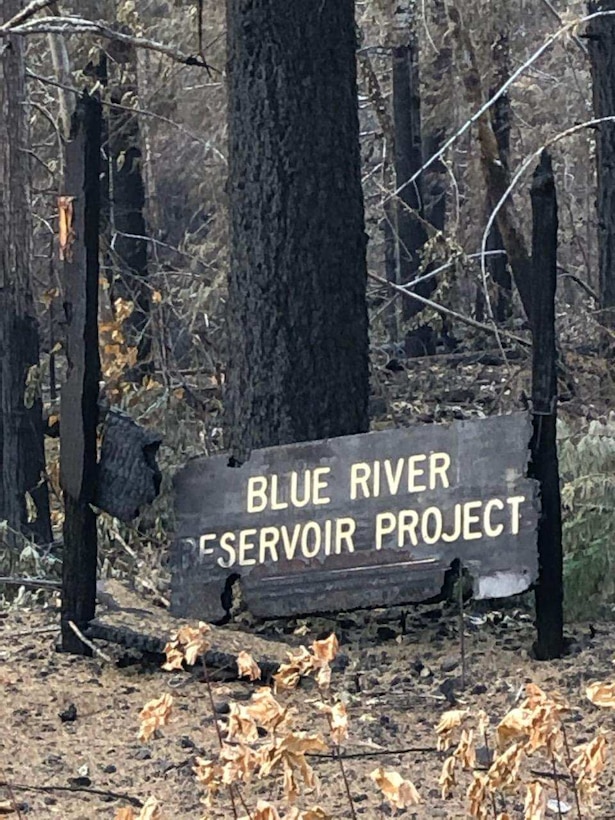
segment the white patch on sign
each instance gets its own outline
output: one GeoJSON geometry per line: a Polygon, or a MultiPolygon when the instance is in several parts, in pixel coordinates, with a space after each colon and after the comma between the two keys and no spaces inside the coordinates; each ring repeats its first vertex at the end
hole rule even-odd
{"type": "Polygon", "coordinates": [[[475,590],[474,597],[478,599],[507,597],[524,592],[530,585],[531,581],[528,574],[512,572],[498,572],[492,575],[484,577],[478,579],[478,590],[475,590]]]}

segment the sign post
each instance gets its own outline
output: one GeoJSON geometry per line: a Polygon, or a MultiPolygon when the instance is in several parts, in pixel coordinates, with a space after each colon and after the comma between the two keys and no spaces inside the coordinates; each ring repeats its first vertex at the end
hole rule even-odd
{"type": "Polygon", "coordinates": [[[537,579],[538,482],[526,476],[532,427],[527,413],[420,426],[256,450],[241,468],[229,468],[227,456],[195,458],[175,478],[177,533],[172,550],[172,609],[176,615],[216,620],[225,616],[222,596],[230,581],[240,578],[244,600],[253,614],[265,617],[420,602],[440,593],[446,573],[457,558],[473,578],[475,598],[503,597],[524,591],[537,579]]]}

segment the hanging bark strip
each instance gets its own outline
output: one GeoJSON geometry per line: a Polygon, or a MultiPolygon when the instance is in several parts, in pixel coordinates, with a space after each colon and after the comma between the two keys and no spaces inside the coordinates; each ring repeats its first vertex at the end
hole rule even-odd
{"type": "Polygon", "coordinates": [[[100,370],[97,315],[98,309],[100,188],[99,184],[100,162],[101,108],[99,100],[85,94],[80,99],[72,121],[71,138],[66,149],[65,195],[73,198],[72,229],[74,236],[70,256],[65,256],[61,269],[66,317],[66,348],[68,363],[68,376],[61,395],[61,480],[65,505],[62,604],[62,650],[79,654],[91,654],[91,650],[80,641],[69,621],[84,629],[95,613],[97,546],[95,514],[90,506],[96,491],[96,435],[100,370]]]}
{"type": "Polygon", "coordinates": [[[538,531],[539,577],[535,592],[537,635],[535,650],[537,657],[542,660],[560,657],[563,650],[563,568],[559,474],[556,441],[557,395],[557,362],[555,328],[555,307],[558,216],[555,186],[550,155],[545,150],[535,171],[531,191],[533,218],[533,247],[532,251],[533,287],[532,299],[535,310],[532,324],[533,338],[532,403],[534,432],[532,442],[532,458],[529,475],[539,481],[542,503],[538,531]]]}

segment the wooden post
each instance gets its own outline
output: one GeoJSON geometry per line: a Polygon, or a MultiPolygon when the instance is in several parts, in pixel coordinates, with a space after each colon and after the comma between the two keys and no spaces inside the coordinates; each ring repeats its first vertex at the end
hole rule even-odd
{"type": "Polygon", "coordinates": [[[73,116],[70,140],[66,149],[65,195],[60,204],[66,226],[66,233],[60,236],[64,306],[66,315],[66,350],[68,362],[68,375],[61,394],[61,450],[60,467],[65,506],[62,597],[62,650],[78,654],[91,654],[67,623],[71,621],[83,629],[95,614],[97,552],[96,518],[90,505],[96,494],[96,436],[100,366],[98,344],[98,308],[100,188],[99,183],[100,161],[101,107],[99,100],[84,93],[73,116]]]}
{"type": "Polygon", "coordinates": [[[550,154],[544,149],[534,174],[531,192],[533,224],[532,272],[533,338],[532,400],[533,420],[532,457],[529,475],[540,482],[541,512],[538,530],[539,575],[535,593],[537,636],[535,651],[537,658],[543,660],[560,657],[564,648],[563,631],[563,566],[560,489],[556,437],[557,397],[557,360],[555,330],[555,302],[558,217],[556,194],[550,154]]]}

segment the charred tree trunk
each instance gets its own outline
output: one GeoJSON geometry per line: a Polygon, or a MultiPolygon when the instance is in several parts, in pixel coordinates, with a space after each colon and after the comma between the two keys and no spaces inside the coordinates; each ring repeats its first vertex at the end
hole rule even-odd
{"type": "MultiPolygon", "coordinates": [[[[603,319],[610,327],[615,327],[615,122],[605,122],[600,125],[597,132],[596,151],[598,189],[597,202],[599,263],[599,285],[598,290],[603,319]]],[[[592,20],[588,30],[593,84],[593,102],[595,117],[615,116],[615,18],[610,15],[592,20]]],[[[589,11],[615,11],[615,0],[589,3],[589,11]]]]}
{"type": "MultiPolygon", "coordinates": [[[[43,542],[51,541],[48,493],[45,478],[45,461],[43,439],[42,404],[40,395],[26,395],[26,379],[29,369],[39,364],[39,337],[31,286],[31,238],[32,234],[28,153],[28,134],[23,51],[23,40],[18,37],[3,39],[0,50],[0,360],[0,518],[6,520],[12,531],[21,532],[43,542]],[[27,498],[29,494],[36,507],[35,521],[28,514],[27,498]]],[[[2,8],[5,18],[10,18],[20,10],[21,4],[15,0],[5,0],[2,8]]],[[[10,532],[7,539],[14,540],[10,532]]]]}
{"type": "Polygon", "coordinates": [[[532,407],[534,429],[530,475],[540,483],[541,513],[538,530],[539,575],[535,593],[537,636],[535,648],[537,657],[542,660],[560,657],[563,649],[563,567],[560,488],[556,436],[557,406],[557,363],[555,321],[555,301],[557,270],[557,242],[558,220],[556,194],[550,155],[544,150],[534,175],[531,193],[533,217],[533,234],[532,251],[534,316],[532,324],[533,340],[532,407]]]}
{"type": "Polygon", "coordinates": [[[361,184],[356,80],[354,0],[337,0],[316,5],[309,0],[253,0],[227,0],[229,120],[229,189],[231,252],[229,279],[229,349],[227,411],[231,453],[242,462],[252,448],[356,433],[368,429],[368,337],[367,333],[365,236],[361,184]]]}
{"type": "Polygon", "coordinates": [[[66,150],[65,203],[72,207],[72,234],[74,241],[65,248],[62,273],[66,324],[66,346],[68,373],[61,397],[61,451],[60,472],[65,505],[62,611],[62,649],[78,654],[90,653],[70,627],[69,620],[82,629],[95,615],[97,552],[96,518],[91,505],[96,500],[97,478],[97,457],[96,438],[100,368],[98,344],[98,306],[100,191],[99,181],[100,169],[101,105],[97,99],[84,95],[79,101],[73,120],[71,138],[66,150]]]}
{"type": "Polygon", "coordinates": [[[108,110],[107,127],[108,141],[110,224],[112,262],[115,269],[111,289],[113,299],[118,297],[133,302],[133,311],[124,324],[127,343],[137,348],[138,374],[151,354],[151,335],[149,331],[150,301],[147,279],[148,267],[145,214],[145,190],[140,128],[138,115],[127,109],[126,98],[137,94],[137,59],[134,47],[116,43],[108,49],[110,57],[108,64],[110,95],[113,104],[108,110]]]}
{"type": "MultiPolygon", "coordinates": [[[[397,186],[403,185],[421,168],[423,159],[422,149],[421,108],[418,57],[418,44],[414,36],[410,36],[408,42],[393,49],[393,108],[395,132],[395,162],[397,186]]],[[[422,183],[420,176],[414,183],[405,187],[400,194],[397,206],[397,225],[399,253],[399,284],[405,284],[417,277],[421,266],[421,253],[428,237],[424,222],[422,183]]],[[[422,310],[422,305],[413,299],[403,299],[403,314],[405,319],[410,319],[422,310]]],[[[429,296],[434,286],[431,279],[413,288],[420,295],[429,296]]]]}

